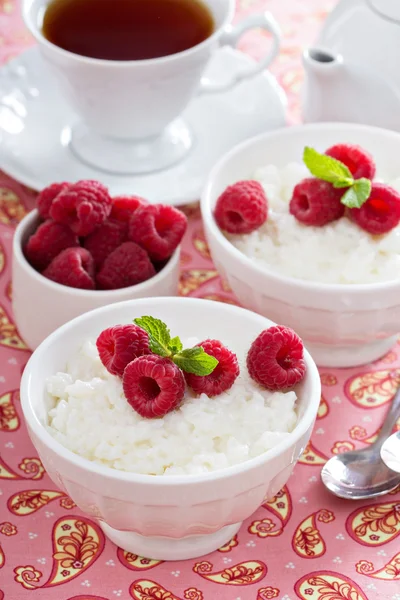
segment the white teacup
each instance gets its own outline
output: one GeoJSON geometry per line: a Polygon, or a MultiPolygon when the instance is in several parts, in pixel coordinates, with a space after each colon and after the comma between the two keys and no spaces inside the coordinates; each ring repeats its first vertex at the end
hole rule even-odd
{"type": "Polygon", "coordinates": [[[53,70],[54,77],[79,117],[79,122],[72,125],[68,141],[74,153],[83,161],[97,168],[114,173],[140,173],[151,172],[165,168],[178,161],[186,154],[192,143],[191,135],[185,123],[179,117],[195,94],[223,92],[245,79],[253,76],[265,69],[278,54],[280,42],[280,33],[278,25],[269,13],[253,15],[233,27],[230,23],[234,14],[235,0],[203,0],[213,15],[215,26],[213,33],[203,42],[183,52],[154,59],[126,61],[119,61],[89,58],[69,52],[48,41],[42,33],[43,16],[50,0],[23,0],[23,16],[26,24],[38,42],[42,55],[53,70]],[[222,83],[209,83],[202,76],[212,55],[218,47],[227,45],[235,47],[243,33],[254,28],[263,28],[273,35],[272,49],[258,64],[238,74],[233,80],[222,83]]]}

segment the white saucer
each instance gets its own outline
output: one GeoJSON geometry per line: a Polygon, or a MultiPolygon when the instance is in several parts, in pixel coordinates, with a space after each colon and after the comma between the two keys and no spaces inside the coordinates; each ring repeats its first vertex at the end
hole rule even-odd
{"type": "MultiPolygon", "coordinates": [[[[271,74],[266,72],[240,84],[228,92],[199,97],[193,100],[182,116],[192,131],[195,144],[182,161],[163,171],[144,175],[110,175],[80,162],[69,148],[70,128],[78,119],[57,89],[36,47],[26,51],[0,69],[0,168],[23,184],[38,190],[55,181],[75,181],[81,179],[98,179],[108,186],[112,194],[134,193],[145,197],[152,201],[179,205],[198,200],[206,176],[217,160],[232,147],[243,140],[257,134],[284,126],[285,121],[286,98],[282,89],[271,74]]],[[[251,58],[236,50],[225,48],[216,53],[205,75],[211,80],[223,81],[254,62],[251,58]]]]}

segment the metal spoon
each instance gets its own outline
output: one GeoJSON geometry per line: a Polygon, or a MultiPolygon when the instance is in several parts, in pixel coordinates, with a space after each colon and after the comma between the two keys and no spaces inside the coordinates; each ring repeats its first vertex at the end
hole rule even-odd
{"type": "Polygon", "coordinates": [[[327,489],[339,497],[353,500],[366,499],[382,495],[396,488],[400,483],[400,475],[387,467],[380,457],[381,447],[390,434],[400,414],[400,387],[391,403],[391,404],[376,441],[370,446],[360,450],[350,451],[331,458],[324,466],[321,473],[322,480],[327,489]]]}
{"type": "Polygon", "coordinates": [[[397,473],[400,473],[400,431],[393,434],[383,443],[380,454],[381,454],[381,458],[388,468],[397,473]]]}

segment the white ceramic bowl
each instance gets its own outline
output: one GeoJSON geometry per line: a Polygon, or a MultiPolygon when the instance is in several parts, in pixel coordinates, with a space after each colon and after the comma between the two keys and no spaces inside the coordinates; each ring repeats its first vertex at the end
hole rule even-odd
{"type": "Polygon", "coordinates": [[[252,178],[257,167],[273,163],[281,168],[291,161],[300,162],[305,144],[322,151],[338,142],[358,144],[370,151],[376,160],[377,170],[389,179],[400,176],[400,134],[385,130],[362,125],[321,123],[283,129],[254,138],[233,149],[215,166],[208,179],[201,200],[201,206],[206,236],[214,264],[222,276],[226,279],[242,305],[275,321],[291,327],[302,337],[309,351],[318,365],[329,367],[345,367],[361,365],[379,358],[393,346],[400,328],[400,272],[397,279],[386,283],[347,285],[324,284],[298,280],[260,267],[233,246],[224,236],[216,224],[212,213],[217,199],[227,185],[239,180],[252,178]]]}
{"type": "Polygon", "coordinates": [[[242,521],[248,517],[265,501],[273,497],[287,481],[309,439],[319,405],[321,388],[318,371],[309,354],[305,353],[307,372],[303,382],[298,387],[298,424],[290,435],[279,445],[260,456],[241,464],[208,474],[180,476],[156,476],[136,474],[119,471],[91,462],[73,453],[57,442],[45,428],[47,417],[45,382],[48,377],[65,368],[66,361],[80,346],[85,339],[98,335],[104,328],[121,323],[130,323],[135,318],[144,314],[150,314],[162,319],[183,338],[195,335],[210,336],[249,347],[259,332],[270,326],[271,322],[259,315],[238,307],[206,300],[187,298],[153,298],[130,301],[101,308],[76,318],[53,333],[36,349],[25,368],[21,385],[21,402],[30,437],[49,475],[56,484],[69,495],[85,514],[99,521],[106,535],[119,546],[136,554],[162,560],[176,560],[197,557],[208,553],[227,543],[238,530],[242,521]]]}
{"type": "Polygon", "coordinates": [[[138,298],[161,296],[174,296],[178,291],[180,246],[175,252],[163,269],[150,279],[140,284],[116,290],[81,290],[58,284],[44,277],[31,266],[26,259],[22,250],[31,234],[36,230],[39,220],[37,210],[33,210],[21,221],[16,230],[13,242],[13,255],[12,278],[13,285],[12,298],[13,310],[16,324],[20,334],[28,346],[33,350],[53,331],[70,320],[90,310],[113,303],[138,298]]]}

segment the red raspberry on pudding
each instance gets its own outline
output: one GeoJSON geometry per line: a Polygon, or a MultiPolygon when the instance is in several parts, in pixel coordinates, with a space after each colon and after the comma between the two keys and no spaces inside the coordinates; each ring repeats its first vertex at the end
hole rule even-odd
{"type": "Polygon", "coordinates": [[[196,345],[203,348],[206,354],[214,357],[218,360],[218,364],[210,374],[206,376],[201,376],[185,372],[184,376],[188,385],[198,394],[204,393],[210,397],[218,395],[230,389],[239,375],[239,365],[236,355],[226,347],[218,340],[208,339],[196,345]]]}
{"type": "Polygon", "coordinates": [[[97,339],[96,344],[101,361],[107,370],[112,374],[122,377],[126,366],[136,358],[143,355],[150,353],[148,334],[142,329],[136,325],[131,324],[119,325],[108,328],[101,333],[97,339]]]}
{"type": "Polygon", "coordinates": [[[123,243],[112,252],[105,260],[100,270],[97,275],[96,281],[100,289],[119,289],[135,285],[145,281],[155,275],[156,271],[146,251],[135,243],[127,241],[123,243]]]}
{"type": "Polygon", "coordinates": [[[387,233],[399,225],[400,219],[400,194],[392,188],[386,185],[379,183],[373,183],[372,186],[370,196],[360,208],[355,208],[349,209],[349,216],[359,227],[371,234],[378,235],[387,233]]]}
{"type": "Polygon", "coordinates": [[[252,344],[247,356],[247,368],[252,379],[264,387],[272,391],[281,391],[292,387],[302,380],[306,371],[306,365],[303,356],[303,345],[302,341],[293,330],[287,327],[277,325],[263,331],[252,344]]]}
{"type": "Polygon", "coordinates": [[[107,189],[104,185],[97,181],[87,180],[82,180],[61,191],[53,201],[50,210],[50,217],[55,221],[61,223],[70,227],[73,232],[80,237],[87,236],[106,220],[110,213],[112,201],[107,189]]]}
{"type": "Polygon", "coordinates": [[[39,271],[44,270],[60,252],[70,247],[79,246],[79,239],[68,227],[62,224],[47,220],[39,226],[35,233],[30,237],[25,248],[25,255],[30,264],[39,271]]]}
{"type": "Polygon", "coordinates": [[[359,146],[347,144],[337,144],[327,149],[325,154],[341,162],[347,166],[351,173],[354,179],[365,178],[372,180],[375,175],[376,169],[374,161],[370,154],[359,146]]]}
{"type": "Polygon", "coordinates": [[[267,198],[261,184],[256,181],[248,180],[250,181],[240,181],[228,187],[219,197],[216,204],[214,215],[217,225],[223,230],[229,233],[238,234],[246,234],[256,230],[267,220],[268,212],[268,205],[267,198]]]}
{"type": "Polygon", "coordinates": [[[300,222],[306,225],[316,226],[320,227],[338,219],[344,215],[345,207],[341,202],[344,190],[335,188],[329,183],[320,179],[312,178],[306,178],[296,185],[293,192],[289,207],[289,212],[300,222]]]}
{"type": "Polygon", "coordinates": [[[158,204],[139,207],[131,218],[129,226],[129,238],[145,249],[152,260],[157,261],[162,261],[170,257],[179,245],[184,235],[187,225],[187,218],[181,211],[171,206],[158,204]]]}
{"type": "Polygon", "coordinates": [[[185,381],[182,371],[169,359],[153,354],[148,354],[135,359],[126,366],[123,376],[123,388],[127,401],[138,414],[145,418],[161,417],[176,408],[184,398],[185,388],[185,381]]]}
{"type": "Polygon", "coordinates": [[[42,273],[45,277],[57,283],[70,287],[91,290],[95,289],[94,274],[94,262],[90,254],[86,249],[78,247],[73,247],[62,251],[50,264],[42,273]]]}

